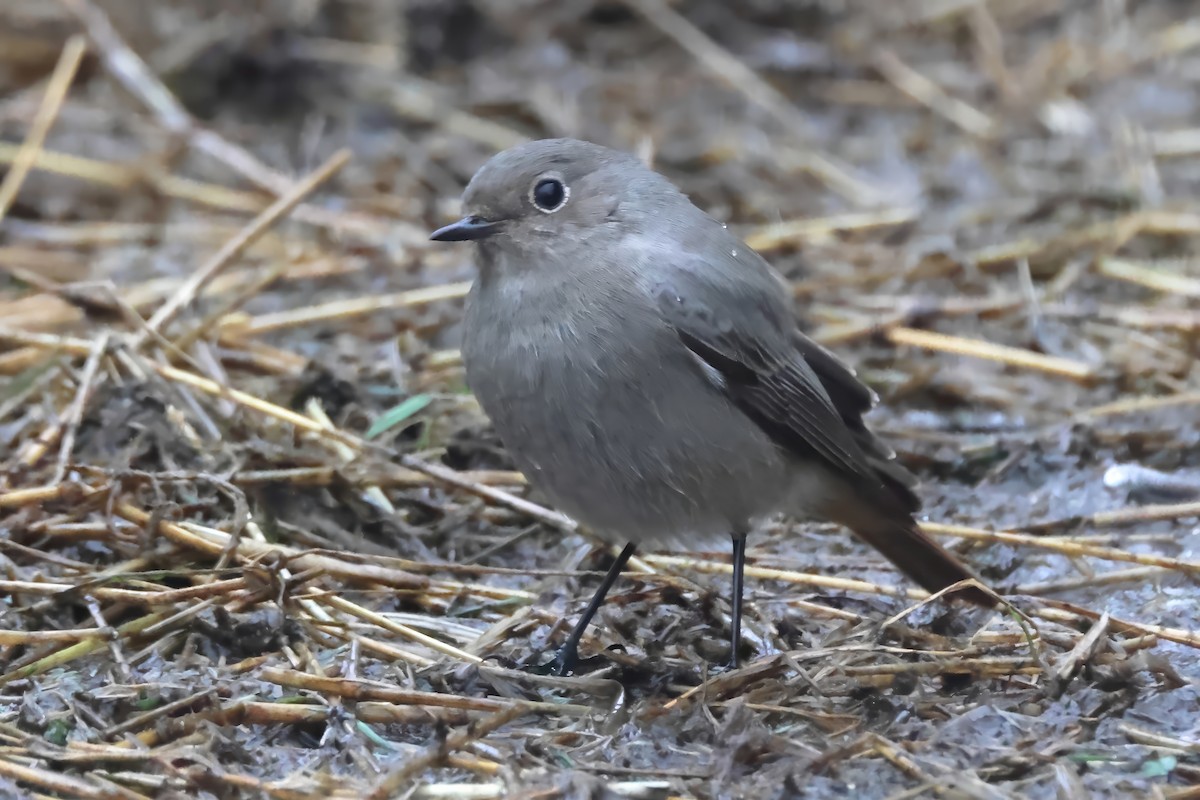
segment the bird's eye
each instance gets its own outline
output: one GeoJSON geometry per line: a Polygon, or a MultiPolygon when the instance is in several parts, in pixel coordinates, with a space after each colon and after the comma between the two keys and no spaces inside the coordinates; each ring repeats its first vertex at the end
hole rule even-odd
{"type": "Polygon", "coordinates": [[[561,180],[554,178],[542,178],[536,182],[531,191],[531,200],[538,209],[546,213],[556,212],[566,204],[569,194],[568,189],[561,180]]]}

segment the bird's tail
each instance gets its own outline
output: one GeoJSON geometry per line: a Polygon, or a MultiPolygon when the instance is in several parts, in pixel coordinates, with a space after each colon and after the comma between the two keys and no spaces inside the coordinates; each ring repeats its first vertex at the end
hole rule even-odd
{"type": "MultiPolygon", "coordinates": [[[[968,579],[980,579],[957,558],[929,536],[906,514],[891,515],[865,504],[840,504],[835,512],[827,516],[848,527],[860,538],[876,549],[911,579],[930,592],[936,592],[968,579]]],[[[994,607],[997,601],[992,595],[975,586],[966,586],[946,596],[987,607],[994,607]]]]}

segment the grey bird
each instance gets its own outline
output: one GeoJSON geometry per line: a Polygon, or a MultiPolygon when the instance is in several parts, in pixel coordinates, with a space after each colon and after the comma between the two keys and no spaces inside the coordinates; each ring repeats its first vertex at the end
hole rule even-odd
{"type": "MultiPolygon", "coordinates": [[[[563,675],[574,669],[582,634],[637,545],[645,543],[697,549],[717,537],[733,537],[732,664],[737,665],[746,536],[757,520],[780,511],[844,524],[927,590],[937,591],[976,576],[915,525],[915,480],[862,422],[877,398],[842,362],[798,331],[780,278],[757,253],[635,156],[569,138],[525,143],[495,155],[471,179],[462,200],[466,217],[431,234],[435,241],[475,241],[479,273],[468,296],[462,345],[467,381],[514,461],[532,483],[559,508],[610,542],[627,543],[550,668],[563,675]]],[[[970,584],[955,591],[957,597],[982,605],[994,605],[991,594],[970,584]]]]}

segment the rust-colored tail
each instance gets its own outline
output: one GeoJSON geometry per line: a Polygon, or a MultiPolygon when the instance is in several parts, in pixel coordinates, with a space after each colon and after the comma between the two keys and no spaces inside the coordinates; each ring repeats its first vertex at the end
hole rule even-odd
{"type": "MultiPolygon", "coordinates": [[[[907,515],[890,515],[883,511],[856,504],[844,504],[828,516],[849,527],[856,535],[876,549],[905,574],[928,591],[936,592],[961,581],[978,577],[965,565],[927,534],[907,515]]],[[[946,595],[986,607],[994,607],[997,601],[988,593],[976,587],[965,587],[946,595]]]]}
{"type": "MultiPolygon", "coordinates": [[[[879,551],[902,571],[928,591],[936,592],[961,581],[977,577],[954,556],[920,529],[912,517],[920,509],[920,501],[914,490],[918,480],[895,460],[892,450],[865,426],[863,416],[873,405],[875,397],[836,357],[797,331],[792,338],[797,350],[813,371],[844,424],[851,445],[848,451],[856,467],[841,473],[841,486],[835,481],[822,481],[822,486],[830,491],[819,503],[824,516],[846,526],[879,551]]],[[[997,605],[993,596],[975,586],[954,591],[950,596],[988,607],[997,605]]],[[[799,413],[804,414],[802,398],[793,398],[799,413]]],[[[799,453],[811,461],[812,455],[801,446],[799,453]]]]}

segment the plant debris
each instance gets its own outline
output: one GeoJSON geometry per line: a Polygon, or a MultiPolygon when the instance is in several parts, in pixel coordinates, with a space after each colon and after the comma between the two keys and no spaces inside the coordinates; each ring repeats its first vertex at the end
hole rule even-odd
{"type": "Polygon", "coordinates": [[[1186,2],[817,2],[669,0],[327,0],[298,4],[8,0],[0,14],[0,795],[17,797],[138,798],[588,797],[1194,797],[1200,784],[1200,369],[1200,127],[1200,24],[1186,2]],[[614,553],[541,502],[510,462],[464,385],[456,329],[473,270],[467,248],[430,247],[426,233],[454,217],[463,182],[494,151],[537,136],[577,136],[636,151],[767,256],[789,281],[803,326],[842,355],[885,400],[870,418],[922,480],[927,530],[955,547],[1012,604],[994,613],[932,601],[840,529],[773,519],[751,538],[745,667],[726,673],[727,553],[639,553],[584,640],[582,674],[564,679],[529,672],[561,641],[614,553]]]}

